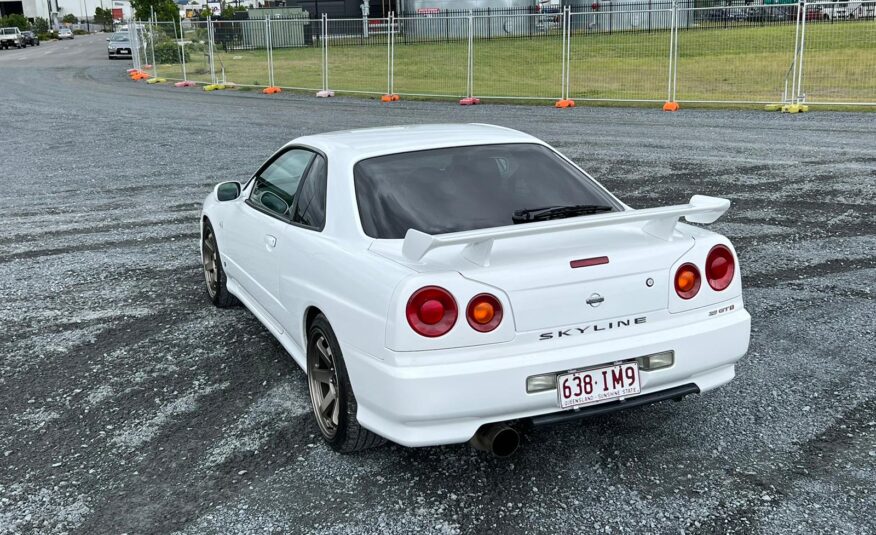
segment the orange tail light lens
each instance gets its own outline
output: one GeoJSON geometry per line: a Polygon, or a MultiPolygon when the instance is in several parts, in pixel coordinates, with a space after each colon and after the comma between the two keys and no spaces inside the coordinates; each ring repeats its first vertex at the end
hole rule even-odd
{"type": "Polygon", "coordinates": [[[477,331],[482,332],[488,332],[494,330],[501,323],[503,315],[503,311],[501,303],[494,295],[484,293],[476,296],[469,302],[467,309],[467,319],[470,326],[477,331]]]}
{"type": "Polygon", "coordinates": [[[674,283],[677,294],[683,299],[691,299],[698,293],[701,283],[701,279],[699,271],[695,265],[690,263],[686,263],[679,267],[676,273],[674,283]]]}

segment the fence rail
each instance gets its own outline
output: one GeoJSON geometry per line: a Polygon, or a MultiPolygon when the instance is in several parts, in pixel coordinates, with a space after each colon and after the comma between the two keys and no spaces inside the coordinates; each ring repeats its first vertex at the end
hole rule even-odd
{"type": "Polygon", "coordinates": [[[174,80],[313,91],[446,98],[552,100],[741,103],[802,103],[876,106],[876,0],[757,5],[680,0],[632,4],[607,2],[542,11],[535,8],[494,10],[425,12],[380,18],[270,18],[254,20],[215,20],[129,24],[131,36],[135,67],[151,66],[151,74],[174,80]]]}

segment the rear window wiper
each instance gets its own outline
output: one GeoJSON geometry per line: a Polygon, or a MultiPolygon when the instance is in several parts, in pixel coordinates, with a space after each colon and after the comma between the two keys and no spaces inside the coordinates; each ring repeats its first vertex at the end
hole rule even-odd
{"type": "Polygon", "coordinates": [[[517,210],[512,214],[512,220],[514,224],[555,219],[593,214],[603,212],[612,211],[613,207],[602,205],[570,205],[568,206],[551,206],[547,207],[517,210]]]}

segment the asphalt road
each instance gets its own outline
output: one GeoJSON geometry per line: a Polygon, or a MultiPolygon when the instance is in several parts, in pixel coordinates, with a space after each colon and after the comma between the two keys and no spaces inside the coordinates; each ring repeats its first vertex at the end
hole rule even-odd
{"type": "Polygon", "coordinates": [[[568,533],[876,533],[876,403],[873,281],[876,276],[876,115],[848,113],[770,114],[764,112],[638,109],[483,106],[467,108],[441,103],[398,103],[183,89],[130,82],[123,74],[129,62],[105,60],[101,36],[0,53],[0,318],[0,533],[568,533]],[[734,207],[714,228],[731,236],[741,255],[746,304],[753,316],[752,346],[731,385],[705,395],[530,433],[511,461],[495,460],[464,445],[421,449],[388,446],[358,455],[338,456],[322,444],[310,415],[305,377],[246,309],[217,310],[208,304],[198,260],[198,206],[214,182],[244,178],[283,142],[302,134],[359,126],[455,121],[494,122],[539,135],[563,150],[634,207],[683,202],[693,193],[727,196],[734,207]]]}

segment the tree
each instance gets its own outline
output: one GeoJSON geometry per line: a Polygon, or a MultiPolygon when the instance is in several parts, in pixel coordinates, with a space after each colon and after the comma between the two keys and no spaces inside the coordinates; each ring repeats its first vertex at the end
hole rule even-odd
{"type": "Polygon", "coordinates": [[[105,30],[113,25],[113,15],[111,9],[105,9],[101,7],[96,7],[95,11],[94,20],[97,23],[102,25],[105,30]]]}
{"type": "Polygon", "coordinates": [[[49,24],[47,19],[38,17],[34,19],[33,27],[34,31],[38,34],[43,34],[48,32],[49,28],[49,24]]]}
{"type": "Polygon", "coordinates": [[[153,10],[158,21],[179,21],[179,9],[174,0],[131,0],[131,5],[134,10],[136,19],[144,20],[149,19],[153,10]]]}
{"type": "Polygon", "coordinates": [[[78,18],[74,15],[70,13],[68,13],[62,18],[61,22],[67,24],[74,24],[78,23],[78,18]]]}

